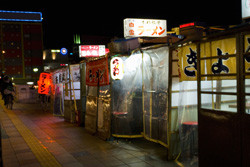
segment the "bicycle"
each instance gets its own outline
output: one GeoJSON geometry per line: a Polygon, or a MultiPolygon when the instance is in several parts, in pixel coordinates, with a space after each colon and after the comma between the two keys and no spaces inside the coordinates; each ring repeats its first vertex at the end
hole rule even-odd
{"type": "Polygon", "coordinates": [[[7,109],[8,109],[12,110],[13,108],[13,99],[12,94],[7,94],[5,98],[6,98],[5,101],[6,99],[6,104],[5,104],[7,109]]]}

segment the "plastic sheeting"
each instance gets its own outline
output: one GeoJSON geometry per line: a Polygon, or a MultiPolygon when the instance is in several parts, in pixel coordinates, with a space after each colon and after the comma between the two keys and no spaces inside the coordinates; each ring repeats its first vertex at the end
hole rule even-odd
{"type": "Polygon", "coordinates": [[[135,54],[128,57],[121,57],[124,62],[124,75],[122,80],[113,80],[112,85],[112,99],[113,109],[112,113],[113,117],[112,128],[112,132],[113,136],[120,137],[133,137],[140,136],[143,130],[143,126],[142,101],[142,69],[141,71],[142,65],[142,54],[135,54]]]}
{"type": "Polygon", "coordinates": [[[64,114],[64,97],[63,84],[61,83],[57,84],[55,86],[54,103],[54,107],[53,114],[59,116],[63,116],[64,114]]]}
{"type": "Polygon", "coordinates": [[[157,142],[159,142],[167,147],[168,142],[167,141],[168,115],[167,113],[168,89],[168,73],[169,69],[168,65],[169,57],[169,51],[168,47],[162,47],[160,48],[147,50],[143,51],[143,70],[144,92],[144,129],[145,137],[157,142]]]}
{"type": "Polygon", "coordinates": [[[108,85],[104,86],[97,87],[91,86],[87,86],[87,96],[86,103],[85,124],[85,128],[91,133],[98,133],[101,138],[106,139],[110,137],[110,91],[110,87],[111,86],[108,85]],[[99,93],[98,91],[99,88],[99,93]]]}
{"type": "Polygon", "coordinates": [[[159,47],[161,48],[145,49],[134,53],[129,57],[121,57],[124,62],[124,76],[122,80],[114,80],[112,84],[113,116],[113,136],[122,137],[140,137],[142,132],[144,132],[144,137],[152,141],[160,143],[167,146],[167,127],[168,122],[167,109],[168,71],[169,47],[159,47]]]}
{"type": "Polygon", "coordinates": [[[198,126],[197,95],[197,81],[184,81],[180,83],[179,103],[178,108],[179,127],[179,131],[181,150],[181,158],[178,160],[181,161],[184,165],[185,166],[190,167],[194,167],[198,166],[198,126]]]}
{"type": "Polygon", "coordinates": [[[68,73],[69,73],[67,68],[61,68],[63,69],[59,69],[53,72],[52,75],[53,82],[52,91],[53,110],[53,114],[59,116],[63,116],[64,114],[64,103],[65,93],[64,86],[67,81],[68,83],[68,73]]]}

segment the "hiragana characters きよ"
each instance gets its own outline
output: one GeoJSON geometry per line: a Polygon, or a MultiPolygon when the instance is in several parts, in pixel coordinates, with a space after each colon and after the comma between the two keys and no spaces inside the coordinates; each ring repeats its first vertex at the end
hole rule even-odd
{"type": "MultiPolygon", "coordinates": [[[[223,70],[223,72],[227,73],[229,72],[229,68],[225,65],[223,64],[223,60],[227,60],[230,58],[226,57],[228,58],[219,58],[217,63],[214,63],[212,66],[212,72],[215,74],[220,74],[223,70]]],[[[217,55],[220,56],[224,55],[228,55],[228,53],[222,54],[222,50],[219,48],[217,48],[217,55]]]]}
{"type": "Polygon", "coordinates": [[[195,72],[197,69],[197,53],[190,48],[189,47],[190,51],[190,54],[189,55],[185,55],[188,57],[187,62],[189,65],[190,66],[186,66],[184,69],[184,73],[188,76],[190,77],[194,77],[196,76],[195,72]],[[193,67],[194,69],[195,70],[190,70],[190,67],[193,67]]]}

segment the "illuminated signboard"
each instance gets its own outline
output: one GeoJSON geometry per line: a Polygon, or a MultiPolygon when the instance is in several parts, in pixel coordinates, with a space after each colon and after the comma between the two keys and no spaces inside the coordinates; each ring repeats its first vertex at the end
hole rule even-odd
{"type": "Polygon", "coordinates": [[[60,53],[63,55],[67,55],[68,51],[66,48],[61,48],[60,53]]]}
{"type": "Polygon", "coordinates": [[[98,57],[106,54],[105,47],[105,45],[80,45],[79,48],[79,57],[98,57]]]}
{"type": "Polygon", "coordinates": [[[37,81],[38,85],[38,93],[41,94],[49,94],[50,88],[52,82],[51,81],[51,74],[47,73],[41,73],[40,76],[39,81],[37,81]]]}
{"type": "Polygon", "coordinates": [[[242,8],[241,7],[242,10],[242,19],[245,19],[250,18],[250,0],[241,0],[242,6],[241,4],[242,8]]]}
{"type": "Polygon", "coordinates": [[[20,11],[10,11],[0,10],[0,21],[16,21],[33,22],[41,22],[42,20],[42,13],[40,12],[36,12],[20,11]]]}
{"type": "Polygon", "coordinates": [[[167,35],[167,21],[165,20],[147,19],[124,19],[124,37],[163,37],[167,35]]]}
{"type": "Polygon", "coordinates": [[[118,57],[115,57],[111,59],[110,64],[110,68],[111,78],[114,80],[121,80],[123,78],[124,74],[124,68],[123,61],[122,59],[118,57]]]}

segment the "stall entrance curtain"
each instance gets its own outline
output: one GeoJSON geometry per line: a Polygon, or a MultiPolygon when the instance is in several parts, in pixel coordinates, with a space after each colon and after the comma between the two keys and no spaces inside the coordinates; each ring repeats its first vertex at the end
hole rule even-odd
{"type": "MultiPolygon", "coordinates": [[[[191,44],[179,48],[175,51],[178,57],[179,77],[180,83],[178,83],[179,88],[177,89],[179,93],[178,102],[178,120],[179,132],[181,152],[181,157],[182,163],[188,159],[188,164],[193,161],[196,165],[198,160],[197,153],[198,155],[198,130],[197,97],[197,44],[191,44]]],[[[200,67],[203,68],[205,67],[200,67]]]]}
{"type": "Polygon", "coordinates": [[[122,80],[113,80],[112,83],[112,117],[113,121],[112,122],[112,135],[115,137],[142,137],[141,132],[143,132],[143,128],[142,99],[142,54],[134,54],[129,57],[126,56],[120,57],[123,61],[124,67],[124,75],[122,80]]]}
{"type": "Polygon", "coordinates": [[[134,52],[130,57],[121,57],[124,62],[124,76],[122,80],[114,80],[112,84],[113,110],[113,136],[120,137],[141,137],[143,136],[141,132],[143,132],[145,138],[152,141],[160,143],[165,146],[167,146],[167,125],[168,117],[167,113],[168,81],[168,71],[169,47],[161,47],[159,48],[151,49],[134,52]]]}
{"type": "Polygon", "coordinates": [[[167,112],[168,104],[167,105],[168,99],[168,88],[169,54],[169,47],[161,47],[159,48],[147,50],[143,50],[143,65],[142,69],[143,81],[143,105],[144,113],[143,111],[144,133],[144,137],[149,140],[156,142],[168,147],[168,143],[167,139],[168,139],[167,133],[168,125],[168,116],[167,112]]]}

